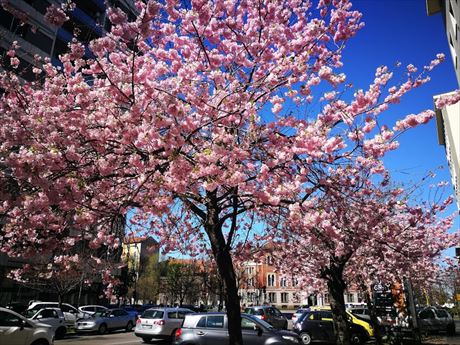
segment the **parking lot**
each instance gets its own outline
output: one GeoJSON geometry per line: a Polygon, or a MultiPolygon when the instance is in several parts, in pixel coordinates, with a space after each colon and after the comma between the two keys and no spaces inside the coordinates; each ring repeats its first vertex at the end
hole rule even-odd
{"type": "MultiPolygon", "coordinates": [[[[73,344],[78,345],[132,345],[145,344],[141,338],[135,336],[133,332],[125,332],[121,331],[103,335],[69,335],[64,339],[55,341],[55,345],[73,344]]],[[[167,342],[163,341],[153,341],[149,344],[162,345],[171,345],[167,342]]]]}

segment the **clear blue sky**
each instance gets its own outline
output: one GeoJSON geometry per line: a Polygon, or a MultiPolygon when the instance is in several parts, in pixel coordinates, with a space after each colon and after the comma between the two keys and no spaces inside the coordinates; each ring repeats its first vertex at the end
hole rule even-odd
{"type": "MultiPolygon", "coordinates": [[[[344,54],[344,68],[350,82],[358,88],[365,88],[372,81],[375,68],[380,65],[394,66],[397,60],[404,66],[411,63],[420,68],[427,64],[439,53],[445,53],[446,61],[432,72],[432,80],[421,88],[412,92],[404,98],[400,105],[394,106],[384,115],[392,122],[410,113],[417,113],[425,109],[433,109],[432,96],[451,91],[459,88],[452,62],[441,13],[428,17],[424,0],[354,0],[353,6],[363,13],[363,20],[367,25],[349,43],[344,54]]],[[[439,145],[437,139],[436,124],[434,120],[428,124],[407,132],[400,140],[400,148],[387,156],[386,165],[392,171],[395,178],[402,181],[418,180],[428,171],[444,165],[443,170],[437,173],[437,179],[451,182],[444,147],[439,145]]],[[[458,215],[453,231],[459,229],[459,219],[458,215]]],[[[456,204],[450,208],[451,213],[456,210],[456,204]]],[[[453,193],[453,188],[449,185],[449,193],[453,193]]],[[[448,252],[451,256],[453,251],[448,252]]]]}

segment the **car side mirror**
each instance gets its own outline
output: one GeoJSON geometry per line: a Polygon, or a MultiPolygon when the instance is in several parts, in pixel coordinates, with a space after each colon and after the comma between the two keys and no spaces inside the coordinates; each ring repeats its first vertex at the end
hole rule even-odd
{"type": "Polygon", "coordinates": [[[20,330],[22,330],[26,327],[27,323],[26,321],[21,319],[20,322],[20,330]]]}

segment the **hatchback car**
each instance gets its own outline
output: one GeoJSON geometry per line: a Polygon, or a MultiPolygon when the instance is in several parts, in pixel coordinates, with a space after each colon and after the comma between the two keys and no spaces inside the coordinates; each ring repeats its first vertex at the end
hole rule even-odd
{"type": "Polygon", "coordinates": [[[288,321],[286,317],[276,308],[271,306],[254,306],[246,308],[244,312],[247,314],[252,315],[270,324],[274,327],[280,329],[287,329],[288,325],[288,321]]]}
{"type": "Polygon", "coordinates": [[[47,325],[30,321],[21,315],[15,312],[5,308],[0,308],[0,344],[17,345],[30,345],[34,344],[51,345],[54,343],[54,333],[51,327],[47,325]]]}
{"type": "Polygon", "coordinates": [[[128,332],[132,330],[134,326],[135,322],[135,318],[122,309],[113,309],[101,312],[97,312],[93,314],[91,318],[85,319],[78,319],[76,326],[76,333],[93,332],[97,332],[100,334],[105,334],[108,330],[124,329],[128,332]]]}
{"type": "Polygon", "coordinates": [[[102,312],[108,310],[108,308],[100,305],[85,305],[78,308],[78,309],[82,314],[83,312],[83,318],[87,318],[94,314],[96,312],[102,312]]]}
{"type": "Polygon", "coordinates": [[[444,331],[451,335],[455,335],[456,330],[455,327],[455,323],[451,315],[447,311],[443,309],[439,309],[432,307],[428,307],[423,309],[419,312],[420,327],[423,332],[427,333],[444,331]]]}
{"type": "MultiPolygon", "coordinates": [[[[74,327],[77,319],[85,316],[78,309],[69,304],[62,303],[60,307],[64,315],[66,322],[66,327],[70,328],[74,327]]],[[[37,301],[30,304],[26,312],[27,316],[32,316],[40,310],[46,308],[59,308],[59,302],[45,302],[37,301]]]]}
{"type": "MultiPolygon", "coordinates": [[[[213,345],[217,344],[222,345],[229,345],[228,323],[226,313],[210,313],[190,314],[186,316],[183,326],[175,331],[174,345],[213,345]]],[[[293,332],[285,330],[278,330],[266,322],[252,315],[241,314],[241,323],[243,342],[244,344],[259,345],[277,344],[278,345],[288,345],[301,344],[299,336],[293,332]]]]}
{"type": "Polygon", "coordinates": [[[163,339],[172,339],[173,336],[176,330],[181,327],[186,315],[193,313],[192,310],[185,308],[154,308],[144,311],[136,323],[135,335],[142,338],[146,342],[147,342],[154,338],[163,339]]]}
{"type": "Polygon", "coordinates": [[[67,329],[64,315],[61,309],[57,308],[44,308],[39,311],[28,319],[34,322],[44,324],[51,326],[54,333],[56,339],[62,339],[65,335],[67,333],[67,329]]]}
{"type": "MultiPolygon", "coordinates": [[[[335,336],[333,324],[333,318],[331,310],[325,309],[315,310],[305,312],[300,318],[293,329],[300,337],[302,341],[302,344],[307,345],[312,343],[312,341],[317,341],[329,343],[335,343],[335,336]]],[[[346,312],[351,322],[349,324],[352,344],[363,344],[373,336],[373,330],[367,322],[359,319],[348,312],[346,312]]]]}

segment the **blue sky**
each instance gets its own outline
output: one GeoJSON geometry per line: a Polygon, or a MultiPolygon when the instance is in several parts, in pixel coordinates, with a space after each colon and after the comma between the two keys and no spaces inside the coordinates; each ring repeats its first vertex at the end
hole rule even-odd
{"type": "MultiPolygon", "coordinates": [[[[430,82],[406,96],[400,104],[391,108],[383,116],[389,119],[391,123],[409,113],[417,113],[425,109],[433,109],[432,96],[459,89],[448,44],[441,13],[431,16],[426,15],[425,0],[354,0],[353,4],[355,8],[363,13],[363,21],[367,24],[348,44],[344,54],[344,69],[349,81],[359,88],[365,88],[372,81],[375,68],[382,64],[392,67],[398,60],[405,66],[411,63],[420,68],[427,64],[439,53],[446,54],[446,60],[432,72],[430,82]]],[[[386,156],[386,165],[392,172],[395,179],[402,181],[416,181],[423,177],[427,171],[435,169],[440,166],[445,166],[442,170],[437,172],[437,179],[451,182],[444,147],[438,144],[437,137],[436,124],[434,120],[428,124],[407,132],[400,139],[400,148],[386,156]]],[[[453,230],[458,230],[460,221],[458,216],[453,230]]],[[[456,208],[455,203],[448,211],[455,212],[456,208]]],[[[453,194],[453,189],[450,184],[448,192],[453,194]]],[[[453,255],[453,249],[447,253],[453,255]]]]}

